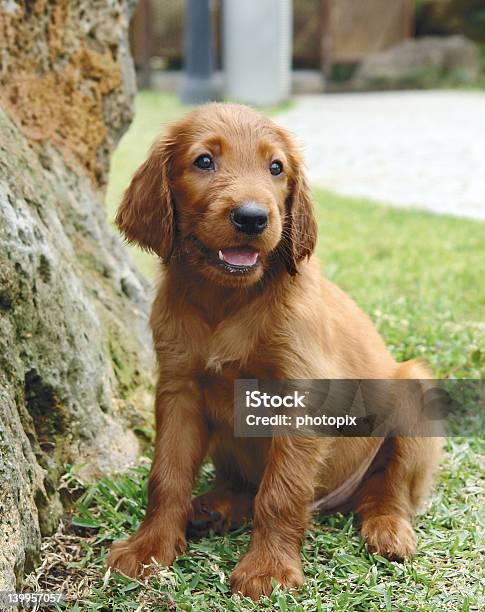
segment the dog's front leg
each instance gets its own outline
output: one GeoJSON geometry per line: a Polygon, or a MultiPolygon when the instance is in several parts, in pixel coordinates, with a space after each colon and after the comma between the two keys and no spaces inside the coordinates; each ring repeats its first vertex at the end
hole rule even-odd
{"type": "Polygon", "coordinates": [[[177,385],[173,380],[167,385],[159,381],[156,398],[156,435],[154,455],[148,483],[148,504],[145,517],[137,532],[127,540],[117,542],[113,544],[108,560],[108,565],[131,577],[144,572],[144,566],[150,564],[153,559],[164,565],[170,565],[178,554],[186,548],[185,529],[191,505],[191,495],[193,483],[207,449],[207,435],[201,413],[199,396],[195,384],[185,381],[177,385]]]}
{"type": "Polygon", "coordinates": [[[313,497],[315,477],[319,463],[320,452],[317,440],[298,437],[279,437],[272,440],[268,462],[254,505],[254,526],[249,550],[236,567],[231,577],[232,590],[256,600],[263,594],[270,595],[273,589],[271,582],[272,577],[283,586],[299,587],[303,582],[300,554],[301,545],[309,518],[309,505],[313,497]]]}

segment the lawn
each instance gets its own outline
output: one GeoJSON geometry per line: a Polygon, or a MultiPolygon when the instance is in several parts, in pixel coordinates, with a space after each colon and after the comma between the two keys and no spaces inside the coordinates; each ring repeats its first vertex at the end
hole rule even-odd
{"type": "MultiPolygon", "coordinates": [[[[231,596],[228,577],[249,542],[248,526],[226,536],[213,536],[191,544],[171,569],[161,568],[154,580],[144,583],[105,573],[104,559],[111,540],[133,532],[143,516],[149,460],[144,459],[128,473],[86,487],[77,480],[75,467],[70,467],[63,484],[79,497],[71,524],[54,538],[45,540],[44,569],[28,579],[32,585],[62,589],[79,598],[77,603],[68,603],[68,610],[165,610],[178,608],[197,611],[255,610],[424,611],[458,610],[464,612],[484,609],[484,575],[480,573],[484,550],[483,527],[483,491],[480,475],[483,471],[483,444],[480,438],[453,438],[448,441],[446,454],[431,504],[416,521],[419,553],[404,565],[367,553],[352,516],[316,517],[303,546],[305,585],[297,594],[276,589],[271,597],[256,603],[231,596]]],[[[364,200],[340,197],[317,188],[315,198],[320,231],[318,251],[326,275],[349,292],[371,316],[398,360],[419,356],[427,361],[439,377],[478,378],[484,372],[485,308],[484,272],[485,246],[483,223],[407,210],[398,210],[364,200]]],[[[138,96],[136,120],[114,156],[107,201],[110,217],[124,188],[163,122],[182,113],[174,98],[146,92],[138,96]]],[[[134,252],[137,265],[151,278],[154,272],[154,260],[134,252]]],[[[207,489],[213,476],[210,464],[205,465],[196,491],[207,489]]]]}

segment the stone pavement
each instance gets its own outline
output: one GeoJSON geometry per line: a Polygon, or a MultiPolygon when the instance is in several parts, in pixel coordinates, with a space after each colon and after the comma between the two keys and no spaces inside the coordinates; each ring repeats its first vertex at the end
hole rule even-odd
{"type": "Polygon", "coordinates": [[[277,116],[276,121],[294,133],[302,145],[310,181],[344,195],[362,196],[397,206],[403,206],[485,220],[485,91],[428,91],[310,95],[296,97],[294,108],[277,116]]]}

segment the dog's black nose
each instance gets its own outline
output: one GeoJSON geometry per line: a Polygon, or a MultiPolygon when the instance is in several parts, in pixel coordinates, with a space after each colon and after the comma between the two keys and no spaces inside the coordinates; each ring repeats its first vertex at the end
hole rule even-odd
{"type": "Polygon", "coordinates": [[[265,207],[255,202],[246,202],[231,210],[230,217],[232,223],[238,231],[251,235],[261,234],[268,224],[268,213],[265,207]]]}

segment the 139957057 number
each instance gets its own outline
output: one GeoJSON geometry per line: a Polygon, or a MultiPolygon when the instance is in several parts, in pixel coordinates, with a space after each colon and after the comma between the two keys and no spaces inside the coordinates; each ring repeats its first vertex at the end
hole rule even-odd
{"type": "Polygon", "coordinates": [[[59,603],[63,600],[63,594],[56,592],[26,592],[4,591],[0,591],[0,605],[11,606],[21,606],[25,608],[31,608],[44,606],[59,603]]]}

